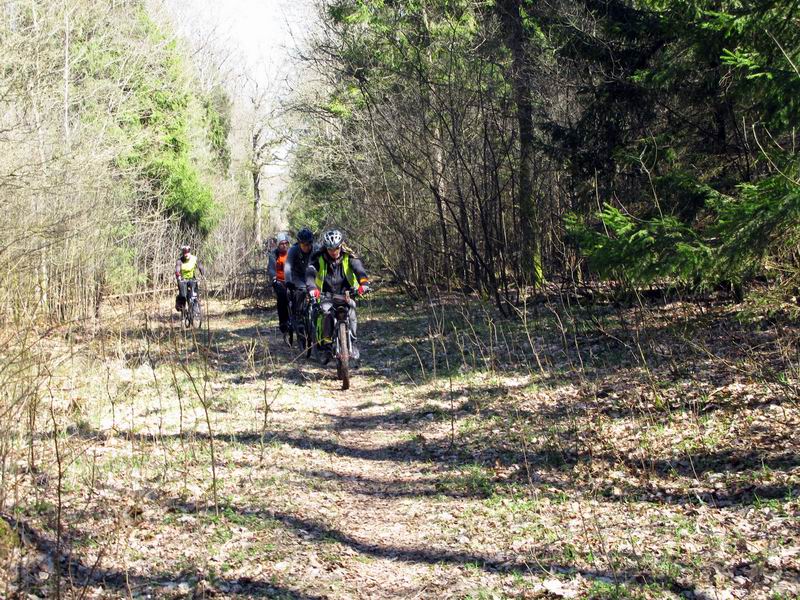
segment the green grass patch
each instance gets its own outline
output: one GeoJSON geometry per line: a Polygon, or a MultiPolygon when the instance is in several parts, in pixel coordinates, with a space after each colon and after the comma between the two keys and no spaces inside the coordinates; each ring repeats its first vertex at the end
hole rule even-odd
{"type": "Polygon", "coordinates": [[[490,472],[487,468],[477,464],[472,464],[466,466],[459,471],[450,473],[437,483],[437,490],[443,493],[463,494],[482,497],[491,496],[494,491],[495,485],[490,472]]]}
{"type": "Polygon", "coordinates": [[[526,494],[520,493],[504,494],[495,492],[484,501],[485,506],[491,511],[492,516],[497,517],[501,517],[505,514],[523,516],[537,512],[538,506],[537,500],[526,494]]]}
{"type": "Polygon", "coordinates": [[[591,600],[626,600],[636,598],[626,584],[613,583],[601,581],[594,581],[587,593],[587,597],[591,600]]]}

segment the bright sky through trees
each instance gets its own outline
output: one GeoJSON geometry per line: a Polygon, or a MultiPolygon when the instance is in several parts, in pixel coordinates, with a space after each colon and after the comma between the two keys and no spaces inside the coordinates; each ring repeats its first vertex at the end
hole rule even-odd
{"type": "MultiPolygon", "coordinates": [[[[211,53],[217,66],[211,70],[227,81],[226,87],[232,95],[238,116],[234,120],[234,128],[245,128],[243,139],[251,139],[253,120],[265,119],[268,114],[276,115],[298,78],[299,71],[295,60],[315,22],[316,11],[313,0],[165,0],[177,33],[186,38],[197,53],[211,53]],[[252,98],[259,95],[258,89],[268,90],[255,111],[262,116],[252,116],[252,98]]],[[[264,164],[262,186],[275,222],[284,222],[283,210],[276,202],[285,185],[286,164],[284,159],[289,147],[284,142],[274,149],[275,158],[264,164]]]]}
{"type": "Polygon", "coordinates": [[[184,34],[195,35],[212,32],[216,39],[214,43],[218,46],[222,45],[233,52],[241,55],[243,69],[256,78],[268,77],[270,72],[283,69],[302,41],[313,23],[315,14],[312,0],[169,0],[169,4],[176,19],[176,25],[184,34]]]}

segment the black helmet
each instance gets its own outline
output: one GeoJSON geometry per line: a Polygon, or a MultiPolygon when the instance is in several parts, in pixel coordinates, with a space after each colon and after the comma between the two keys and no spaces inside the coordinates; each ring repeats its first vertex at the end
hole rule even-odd
{"type": "Polygon", "coordinates": [[[296,237],[298,242],[305,243],[312,243],[314,238],[314,234],[311,230],[307,228],[303,228],[298,232],[296,237]]]}
{"type": "Polygon", "coordinates": [[[334,229],[326,232],[323,236],[323,244],[326,249],[332,249],[341,247],[343,240],[343,234],[338,230],[334,229]]]}

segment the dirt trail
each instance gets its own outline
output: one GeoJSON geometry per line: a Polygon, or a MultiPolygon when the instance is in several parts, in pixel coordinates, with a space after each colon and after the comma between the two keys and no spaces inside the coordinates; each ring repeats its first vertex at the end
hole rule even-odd
{"type": "MultiPolygon", "coordinates": [[[[451,372],[443,375],[441,354],[434,364],[425,309],[385,298],[361,308],[359,322],[364,366],[354,373],[351,391],[342,392],[333,368],[300,358],[277,336],[273,313],[234,304],[211,303],[210,329],[193,338],[176,329],[165,304],[106,339],[104,356],[88,353],[73,360],[71,381],[65,375],[61,426],[68,435],[59,450],[69,459],[62,486],[66,530],[61,573],[74,581],[68,598],[470,598],[789,598],[800,589],[798,518],[798,416],[797,406],[750,395],[752,406],[742,419],[714,404],[700,419],[694,411],[641,409],[649,383],[642,372],[612,356],[605,369],[584,369],[581,383],[556,362],[557,351],[543,339],[545,374],[518,368],[463,368],[481,361],[481,350],[451,349],[451,372]],[[95,399],[80,416],[72,408],[81,398],[95,399]]],[[[21,521],[42,534],[31,543],[52,556],[56,497],[53,476],[36,475],[21,486],[30,499],[19,512],[21,521]]],[[[25,558],[29,587],[47,596],[57,571],[38,554],[25,558]]],[[[715,385],[716,402],[751,389],[707,363],[703,376],[715,385]]],[[[42,465],[54,463],[48,435],[37,450],[42,465]]],[[[703,382],[688,372],[695,388],[703,382]]],[[[691,394],[678,383],[676,394],[691,394]]]]}
{"type": "MultiPolygon", "coordinates": [[[[526,566],[496,549],[472,548],[470,533],[458,525],[458,516],[484,501],[447,488],[448,461],[458,462],[458,454],[448,451],[450,426],[441,427],[441,412],[428,412],[432,404],[424,399],[434,391],[430,386],[414,385],[403,370],[392,365],[398,359],[397,340],[404,332],[401,328],[377,324],[379,316],[364,312],[361,321],[364,367],[354,373],[352,390],[342,392],[332,370],[301,359],[296,365],[275,368],[285,381],[271,408],[271,446],[269,470],[279,482],[269,493],[265,513],[290,532],[294,540],[280,550],[287,555],[268,568],[287,588],[329,598],[462,597],[479,589],[502,589],[503,572],[526,566]]],[[[283,347],[276,335],[270,337],[270,351],[276,363],[292,357],[292,351],[283,347]]]]}

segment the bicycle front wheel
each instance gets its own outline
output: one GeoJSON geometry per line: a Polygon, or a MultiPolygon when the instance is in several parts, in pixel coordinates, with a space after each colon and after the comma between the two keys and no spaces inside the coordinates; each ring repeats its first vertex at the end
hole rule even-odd
{"type": "Polygon", "coordinates": [[[202,320],[200,316],[200,302],[195,297],[188,301],[186,309],[186,327],[199,327],[202,320]]]}
{"type": "Polygon", "coordinates": [[[339,352],[337,358],[337,373],[342,382],[342,390],[348,390],[350,385],[349,362],[350,355],[348,330],[346,322],[340,322],[338,328],[338,340],[339,352]]]}

